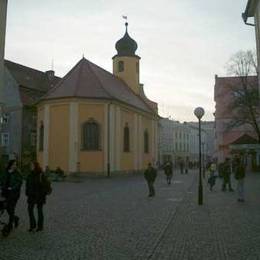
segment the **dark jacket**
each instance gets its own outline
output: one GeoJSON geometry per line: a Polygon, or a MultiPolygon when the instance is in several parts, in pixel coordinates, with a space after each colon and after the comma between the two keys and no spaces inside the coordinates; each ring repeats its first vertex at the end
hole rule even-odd
{"type": "Polygon", "coordinates": [[[165,174],[168,176],[173,174],[173,167],[171,162],[169,162],[165,164],[164,169],[165,174]]]}
{"type": "Polygon", "coordinates": [[[145,179],[149,182],[154,182],[157,176],[157,172],[156,172],[155,168],[151,167],[152,168],[147,168],[144,173],[144,175],[145,179]]]}
{"type": "Polygon", "coordinates": [[[47,178],[43,173],[39,173],[31,172],[28,176],[26,182],[26,195],[28,198],[28,203],[34,203],[45,204],[46,202],[46,195],[48,195],[50,188],[50,183],[47,178]]]}
{"type": "Polygon", "coordinates": [[[6,171],[1,177],[0,184],[2,191],[2,196],[9,199],[18,199],[20,195],[21,185],[22,187],[23,178],[19,171],[18,170],[14,170],[16,171],[9,173],[11,172],[6,171]]]}
{"type": "Polygon", "coordinates": [[[245,167],[241,164],[237,166],[236,165],[235,172],[235,177],[237,180],[244,179],[245,177],[245,167]]]}

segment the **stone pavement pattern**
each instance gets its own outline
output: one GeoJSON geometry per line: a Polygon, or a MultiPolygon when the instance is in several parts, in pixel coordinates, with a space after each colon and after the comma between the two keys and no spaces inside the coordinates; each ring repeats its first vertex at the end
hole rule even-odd
{"type": "Polygon", "coordinates": [[[260,259],[260,209],[259,205],[260,191],[260,175],[249,175],[247,179],[247,201],[243,205],[236,202],[236,193],[220,192],[220,182],[212,193],[205,191],[205,202],[203,206],[197,206],[197,188],[196,173],[185,175],[176,174],[174,184],[168,187],[162,173],[159,175],[156,185],[156,198],[147,198],[147,188],[142,176],[116,177],[109,179],[86,179],[80,183],[55,183],[53,193],[49,198],[45,209],[46,217],[46,230],[42,233],[29,234],[26,230],[28,226],[28,221],[26,209],[26,201],[23,195],[19,203],[17,212],[21,219],[21,226],[6,239],[0,239],[0,259],[29,259],[121,259],[260,259]]]}

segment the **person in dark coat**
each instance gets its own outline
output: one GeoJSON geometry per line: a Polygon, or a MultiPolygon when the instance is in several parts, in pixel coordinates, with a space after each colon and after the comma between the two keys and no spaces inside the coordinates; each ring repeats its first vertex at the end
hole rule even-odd
{"type": "Polygon", "coordinates": [[[173,166],[171,161],[167,161],[165,165],[164,166],[164,172],[166,176],[166,179],[169,186],[171,184],[171,180],[173,175],[173,166]]]}
{"type": "Polygon", "coordinates": [[[13,226],[18,227],[19,221],[19,217],[15,216],[15,211],[16,205],[20,196],[20,192],[23,180],[22,176],[18,170],[17,168],[17,164],[16,160],[10,160],[6,169],[6,170],[1,179],[1,183],[2,195],[6,200],[6,210],[9,216],[9,220],[7,225],[5,225],[2,231],[3,236],[8,236],[12,230],[13,226]]]}
{"type": "Polygon", "coordinates": [[[180,164],[180,173],[183,174],[184,168],[184,164],[183,160],[181,160],[179,166],[180,164]]]}
{"type": "Polygon", "coordinates": [[[235,191],[232,189],[231,182],[231,170],[230,159],[228,158],[226,158],[221,170],[222,170],[223,182],[222,187],[222,191],[226,191],[226,185],[228,185],[229,191],[235,191]]]}
{"type": "Polygon", "coordinates": [[[235,178],[237,181],[237,186],[238,198],[238,202],[244,202],[244,185],[245,171],[245,167],[241,158],[236,158],[236,161],[234,166],[235,178]]]}
{"type": "Polygon", "coordinates": [[[154,183],[157,176],[157,174],[156,169],[152,167],[151,163],[149,163],[147,168],[144,173],[144,176],[148,184],[149,192],[149,197],[155,196],[155,194],[154,183]]]}
{"type": "Polygon", "coordinates": [[[28,205],[28,210],[30,225],[29,232],[36,230],[36,232],[44,230],[43,229],[44,219],[43,210],[43,206],[46,202],[46,195],[50,194],[51,192],[51,187],[50,183],[47,178],[43,173],[41,168],[38,162],[34,162],[31,166],[31,172],[28,176],[26,182],[26,193],[28,205]],[[38,215],[37,228],[38,229],[36,229],[36,222],[34,214],[34,210],[35,204],[37,207],[38,215]]]}

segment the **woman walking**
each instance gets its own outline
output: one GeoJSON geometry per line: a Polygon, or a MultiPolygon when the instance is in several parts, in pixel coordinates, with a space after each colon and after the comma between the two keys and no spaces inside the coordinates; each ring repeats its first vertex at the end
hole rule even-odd
{"type": "Polygon", "coordinates": [[[43,210],[43,206],[46,202],[46,195],[49,195],[51,192],[51,187],[50,183],[45,175],[44,175],[42,170],[38,162],[35,162],[31,164],[31,173],[28,175],[26,183],[26,195],[28,198],[27,203],[28,201],[28,210],[30,225],[30,227],[28,231],[31,232],[35,230],[36,228],[36,233],[43,230],[44,219],[43,210]],[[38,217],[37,226],[37,230],[36,227],[36,222],[34,214],[34,209],[35,205],[37,206],[38,217]]]}
{"type": "Polygon", "coordinates": [[[17,168],[17,164],[16,160],[10,160],[7,167],[5,172],[1,179],[2,195],[5,199],[6,201],[6,210],[9,216],[9,220],[8,224],[3,227],[2,233],[5,237],[9,235],[13,228],[13,224],[17,228],[19,223],[19,219],[20,218],[15,215],[15,210],[17,202],[20,196],[20,192],[23,180],[21,175],[17,168]]]}
{"type": "Polygon", "coordinates": [[[245,168],[241,159],[242,158],[237,158],[235,168],[235,178],[237,181],[237,186],[238,198],[238,202],[244,202],[244,184],[245,172],[245,168]]]}

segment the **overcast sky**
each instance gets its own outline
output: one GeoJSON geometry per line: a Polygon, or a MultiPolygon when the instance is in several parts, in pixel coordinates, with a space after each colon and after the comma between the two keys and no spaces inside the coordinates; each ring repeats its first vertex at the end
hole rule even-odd
{"type": "Polygon", "coordinates": [[[140,78],[146,93],[149,98],[159,103],[159,111],[162,116],[168,116],[181,121],[196,120],[193,114],[193,109],[197,106],[203,106],[206,111],[205,120],[213,119],[214,105],[213,99],[215,75],[226,76],[225,65],[231,55],[241,49],[255,49],[255,36],[253,27],[244,25],[240,15],[245,9],[247,0],[159,0],[93,0],[46,0],[42,1],[28,0],[9,0],[5,58],[33,68],[45,71],[51,69],[52,58],[54,62],[54,68],[56,75],[63,77],[83,56],[107,70],[112,71],[112,57],[115,53],[115,42],[122,37],[125,30],[122,15],[127,15],[129,24],[129,35],[138,42],[137,54],[141,57],[140,64],[140,78]]]}

